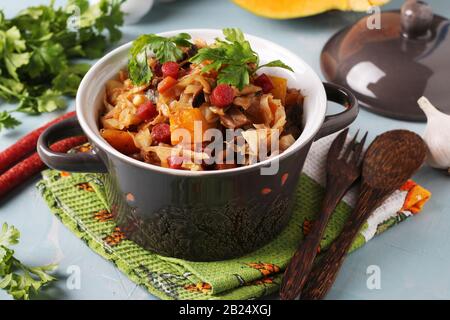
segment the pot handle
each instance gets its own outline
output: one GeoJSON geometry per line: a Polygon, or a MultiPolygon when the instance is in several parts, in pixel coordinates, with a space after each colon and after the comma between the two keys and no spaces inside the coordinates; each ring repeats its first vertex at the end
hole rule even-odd
{"type": "Polygon", "coordinates": [[[357,100],[353,93],[349,90],[341,86],[334,84],[328,83],[324,83],[324,85],[327,96],[328,101],[336,102],[344,106],[346,110],[340,113],[326,116],[323,124],[321,128],[316,136],[315,140],[317,140],[336,132],[340,131],[350,125],[356,118],[358,114],[359,110],[359,105],[357,100]]]}
{"type": "Polygon", "coordinates": [[[99,156],[92,151],[84,153],[61,153],[51,150],[49,146],[55,142],[69,137],[78,136],[83,134],[83,132],[75,115],[74,116],[51,126],[44,131],[39,138],[37,146],[37,150],[40,157],[45,164],[50,167],[57,170],[73,172],[90,172],[103,173],[107,172],[107,168],[99,156]]]}

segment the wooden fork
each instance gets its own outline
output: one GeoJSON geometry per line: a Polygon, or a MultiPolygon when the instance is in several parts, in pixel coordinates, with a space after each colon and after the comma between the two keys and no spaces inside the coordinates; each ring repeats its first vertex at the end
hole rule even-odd
{"type": "Polygon", "coordinates": [[[301,244],[292,258],[285,271],[280,293],[281,300],[292,300],[301,297],[301,293],[312,267],[322,238],[330,217],[333,212],[343,197],[353,184],[357,181],[361,174],[361,156],[367,136],[367,132],[359,143],[357,141],[358,131],[344,151],[344,145],[348,132],[348,128],[338,135],[331,145],[327,158],[326,170],[327,174],[326,185],[326,191],[321,210],[318,218],[314,223],[311,232],[301,244]]]}

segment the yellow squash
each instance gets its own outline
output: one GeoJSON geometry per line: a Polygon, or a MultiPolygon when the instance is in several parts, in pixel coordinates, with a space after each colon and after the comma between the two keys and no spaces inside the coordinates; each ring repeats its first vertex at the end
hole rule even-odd
{"type": "Polygon", "coordinates": [[[274,87],[272,87],[274,88],[270,91],[275,99],[280,99],[282,104],[284,105],[287,92],[287,79],[279,77],[273,76],[269,76],[270,79],[274,87]]]}
{"type": "Polygon", "coordinates": [[[199,108],[189,108],[187,109],[181,109],[174,113],[170,118],[171,142],[173,146],[179,143],[183,140],[182,136],[183,132],[179,131],[180,135],[173,134],[176,130],[181,129],[188,130],[185,133],[190,135],[190,143],[199,143],[203,141],[203,136],[206,130],[212,128],[213,126],[207,122],[199,108]],[[199,127],[200,131],[196,135],[195,130],[196,126],[196,122],[199,127]]]}
{"type": "Polygon", "coordinates": [[[319,14],[330,10],[353,11],[365,11],[374,6],[380,6],[389,2],[391,0],[231,0],[235,3],[247,10],[257,15],[274,19],[286,19],[304,17],[319,14]]]}

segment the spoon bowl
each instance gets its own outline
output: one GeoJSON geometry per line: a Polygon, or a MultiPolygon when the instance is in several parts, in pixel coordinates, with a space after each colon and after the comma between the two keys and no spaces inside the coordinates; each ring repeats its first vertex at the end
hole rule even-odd
{"type": "Polygon", "coordinates": [[[362,174],[363,182],[373,188],[395,190],[401,186],[423,163],[426,155],[426,147],[421,137],[414,133],[406,130],[393,130],[385,133],[379,136],[370,146],[365,155],[362,174]]]}

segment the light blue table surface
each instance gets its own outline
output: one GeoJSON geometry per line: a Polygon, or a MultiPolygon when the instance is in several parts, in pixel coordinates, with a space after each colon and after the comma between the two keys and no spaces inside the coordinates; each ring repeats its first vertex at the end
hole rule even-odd
{"type": "MultiPolygon", "coordinates": [[[[348,257],[329,295],[328,299],[450,299],[450,177],[425,166],[414,179],[433,192],[433,197],[423,212],[371,241],[365,246],[348,257]],[[381,290],[368,290],[366,283],[368,276],[366,272],[369,265],[378,265],[381,271],[381,290]]],[[[0,202],[0,222],[6,221],[21,230],[21,243],[15,247],[17,256],[25,263],[35,265],[59,262],[57,275],[61,279],[43,291],[38,298],[48,299],[156,299],[142,288],[135,285],[111,264],[91,251],[86,245],[67,230],[50,212],[34,187],[37,177],[0,202]],[[74,265],[81,269],[81,289],[69,290],[66,284],[67,269],[74,265]]],[[[339,29],[357,20],[362,15],[353,13],[329,13],[314,17],[284,21],[269,20],[252,15],[226,0],[177,0],[157,3],[149,13],[139,24],[123,28],[124,36],[121,42],[128,42],[141,33],[152,33],[185,28],[220,28],[233,26],[242,28],[245,32],[266,38],[288,48],[299,55],[320,74],[319,57],[321,49],[329,37],[339,29]]],[[[387,119],[362,110],[352,129],[362,128],[369,131],[371,139],[386,130],[403,128],[422,133],[425,125],[387,119]]],[[[37,117],[19,116],[23,124],[17,130],[0,132],[0,150],[15,142],[22,135],[54,118],[56,114],[48,114],[37,117]]],[[[2,0],[0,6],[9,17],[27,6],[48,2],[41,0],[24,0],[20,1],[2,0]]],[[[442,0],[429,0],[437,13],[450,17],[450,3],[442,0]]],[[[399,8],[403,1],[395,0],[385,8],[399,8]]],[[[0,299],[11,299],[5,292],[0,291],[0,299]]],[[[1,105],[2,110],[13,106],[1,105]]],[[[65,1],[55,1],[59,5],[65,1]]]]}

